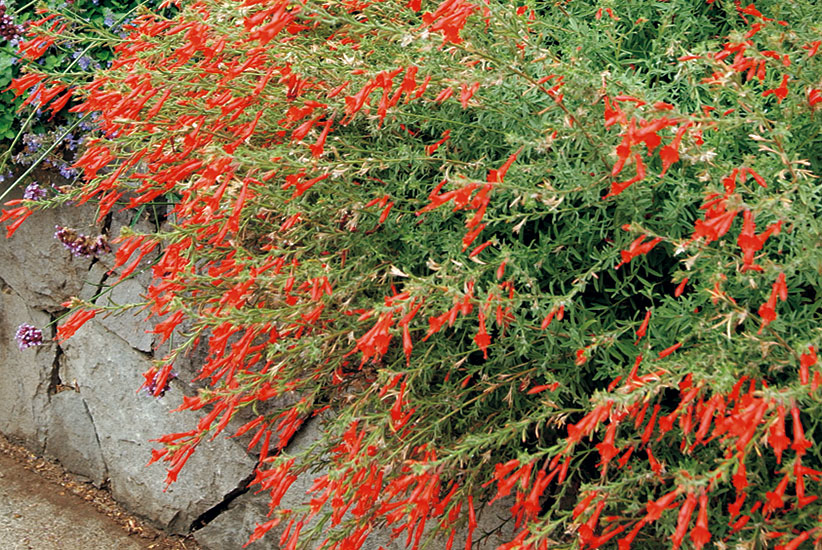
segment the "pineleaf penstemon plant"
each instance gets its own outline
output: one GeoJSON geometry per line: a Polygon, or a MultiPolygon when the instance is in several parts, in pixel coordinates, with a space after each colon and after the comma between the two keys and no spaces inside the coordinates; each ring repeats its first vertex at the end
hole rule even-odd
{"type": "MultiPolygon", "coordinates": [[[[514,534],[500,549],[721,547],[798,549],[820,544],[820,384],[820,277],[822,273],[819,118],[822,99],[822,6],[812,0],[737,2],[727,0],[503,2],[496,0],[343,0],[181,0],[174,15],[141,14],[116,46],[114,63],[71,91],[75,112],[94,113],[104,137],[88,145],[75,167],[85,172],[82,184],[51,200],[8,202],[1,218],[11,233],[35,208],[95,200],[102,213],[167,201],[169,221],[156,233],[125,232],[114,240],[116,277],[125,277],[153,257],[150,315],[165,316],[154,330],[165,337],[188,326],[170,353],[145,376],[156,392],[163,391],[176,358],[200,340],[210,350],[198,376],[205,388],[182,406],[207,413],[191,431],[162,437],[153,458],[167,462],[170,483],[199,445],[245,414],[249,448],[260,455],[254,484],[271,492],[272,513],[252,535],[255,540],[280,523],[284,548],[359,549],[374,530],[387,525],[411,547],[471,547],[479,504],[508,497],[514,534]],[[329,409],[323,439],[298,457],[282,450],[305,420],[329,409]],[[326,468],[300,507],[283,511],[278,501],[297,475],[320,464],[326,468]]],[[[10,88],[45,110],[68,89],[33,64],[10,88]]],[[[61,38],[59,17],[31,26],[21,51],[31,60],[61,38]]],[[[64,339],[100,310],[80,301],[58,333],[64,339]]]]}

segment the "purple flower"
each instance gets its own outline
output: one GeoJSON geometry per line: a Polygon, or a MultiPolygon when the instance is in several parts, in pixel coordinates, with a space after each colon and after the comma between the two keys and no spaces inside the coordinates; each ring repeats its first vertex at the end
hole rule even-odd
{"type": "Polygon", "coordinates": [[[68,179],[72,179],[77,175],[77,171],[73,168],[67,164],[61,163],[58,168],[60,173],[64,178],[68,179]]]}
{"type": "Polygon", "coordinates": [[[105,235],[100,235],[93,239],[90,237],[79,232],[75,229],[61,226],[55,226],[56,231],[54,236],[59,241],[75,256],[89,258],[112,252],[108,240],[105,235]]]}
{"type": "Polygon", "coordinates": [[[18,346],[21,351],[31,347],[39,346],[43,344],[43,335],[41,330],[27,323],[23,323],[18,328],[16,332],[15,339],[17,342],[18,346]]]}
{"type": "Polygon", "coordinates": [[[83,71],[87,70],[92,65],[93,61],[89,56],[83,55],[83,51],[75,51],[72,55],[73,59],[76,59],[78,65],[83,71]]]}
{"type": "Polygon", "coordinates": [[[23,135],[22,141],[25,145],[30,153],[33,153],[40,149],[42,145],[42,136],[35,134],[27,133],[23,135]]]}
{"type": "Polygon", "coordinates": [[[10,41],[21,35],[24,31],[23,27],[14,23],[13,18],[7,13],[5,4],[0,4],[0,37],[10,41]]]}
{"type": "Polygon", "coordinates": [[[98,235],[91,246],[91,251],[92,255],[97,256],[111,252],[111,248],[107,238],[105,235],[98,235]]]}
{"type": "Polygon", "coordinates": [[[32,182],[25,188],[23,198],[28,200],[39,201],[45,198],[47,193],[45,189],[40,186],[37,182],[32,182]]]}
{"type": "MultiPolygon", "coordinates": [[[[78,142],[73,133],[68,132],[64,135],[62,139],[64,144],[67,149],[72,151],[76,149],[78,142]]],[[[57,129],[62,132],[65,129],[61,127],[57,129]]]]}

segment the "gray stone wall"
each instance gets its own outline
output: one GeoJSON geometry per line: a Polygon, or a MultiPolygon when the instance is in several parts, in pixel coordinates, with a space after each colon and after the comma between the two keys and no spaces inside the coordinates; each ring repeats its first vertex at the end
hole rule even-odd
{"type": "MultiPolygon", "coordinates": [[[[92,207],[68,207],[34,214],[10,239],[0,238],[0,432],[35,451],[57,459],[67,469],[109,489],[116,500],[131,511],[170,533],[192,533],[203,547],[213,550],[241,549],[255,525],[266,520],[268,498],[246,489],[257,461],[235,440],[222,437],[199,447],[173,485],[166,489],[162,462],[146,467],[152,446],[149,440],[167,433],[186,431],[196,425],[198,412],[173,412],[185,394],[196,391],[189,383],[197,364],[179,367],[180,375],[162,400],[136,392],[154,356],[155,342],[143,315],[97,316],[61,346],[53,342],[53,322],[67,310],[61,305],[73,295],[89,299],[106,287],[111,257],[97,260],[73,257],[53,236],[55,225],[69,226],[92,236],[106,230],[117,236],[120,224],[134,222],[124,215],[109,217],[102,226],[88,226],[95,217],[92,207]],[[22,322],[44,328],[45,345],[20,351],[14,341],[15,332],[22,322]]],[[[117,286],[98,300],[101,305],[139,302],[148,282],[146,273],[117,286]]],[[[311,443],[323,427],[316,419],[308,423],[286,452],[311,443]]],[[[480,530],[495,531],[505,514],[505,506],[483,511],[480,530]]],[[[282,504],[302,503],[312,479],[301,479],[292,486],[282,504]]],[[[400,541],[391,541],[387,534],[368,547],[395,550],[403,547],[400,541]]],[[[248,546],[251,550],[276,547],[276,534],[248,546]]],[[[497,536],[481,537],[481,548],[494,548],[500,542],[497,536]]]]}

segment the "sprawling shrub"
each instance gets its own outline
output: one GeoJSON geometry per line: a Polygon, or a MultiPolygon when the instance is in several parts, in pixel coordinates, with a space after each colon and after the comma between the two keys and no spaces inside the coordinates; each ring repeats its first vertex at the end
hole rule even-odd
{"type": "MultiPolygon", "coordinates": [[[[125,231],[116,241],[116,280],[149,265],[156,280],[145,295],[159,335],[175,339],[170,353],[146,374],[146,385],[162,393],[177,357],[200,342],[210,350],[198,377],[206,387],[181,407],[206,413],[192,430],[163,437],[153,459],[167,461],[170,483],[200,443],[221,433],[239,412],[251,419],[240,428],[260,458],[253,484],[270,491],[272,513],[252,538],[282,522],[285,547],[359,548],[374,529],[387,524],[412,547],[453,547],[455,530],[464,525],[471,546],[478,504],[510,496],[514,535],[504,549],[702,547],[711,541],[723,547],[808,547],[820,541],[820,375],[816,354],[820,338],[820,105],[822,101],[821,9],[814,1],[727,1],[499,3],[462,0],[393,2],[253,0],[184,2],[172,19],[143,12],[116,47],[114,63],[87,85],[73,90],[33,69],[10,86],[47,109],[70,92],[81,100],[72,110],[98,114],[104,137],[88,145],[76,165],[85,183],[50,201],[8,203],[2,218],[12,232],[33,209],[69,201],[98,203],[101,218],[113,209],[165,205],[165,224],[154,234],[125,231]],[[282,451],[301,423],[331,408],[324,439],[297,457],[282,451]],[[302,508],[280,509],[280,498],[300,472],[325,466],[302,508]]],[[[32,60],[60,37],[48,24],[35,24],[22,50],[32,60]]],[[[76,311],[57,331],[62,340],[103,309],[76,300],[76,311]]]]}

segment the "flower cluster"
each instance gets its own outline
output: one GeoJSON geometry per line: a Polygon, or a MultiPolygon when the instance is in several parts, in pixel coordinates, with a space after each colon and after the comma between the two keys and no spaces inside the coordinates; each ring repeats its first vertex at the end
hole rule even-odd
{"type": "Polygon", "coordinates": [[[39,346],[43,344],[43,334],[41,330],[29,324],[25,323],[19,326],[14,337],[20,350],[24,350],[31,347],[39,346]]]}
{"type": "Polygon", "coordinates": [[[81,233],[74,229],[57,225],[54,237],[64,245],[74,256],[88,258],[95,257],[112,252],[107,235],[99,235],[95,238],[93,238],[81,233]]]}
{"type": "Polygon", "coordinates": [[[79,174],[72,166],[79,155],[79,150],[84,143],[94,137],[94,125],[83,123],[79,133],[68,131],[68,126],[64,125],[55,126],[43,133],[27,132],[22,134],[22,147],[15,150],[15,154],[10,157],[12,161],[21,166],[30,166],[37,163],[44,168],[57,168],[61,176],[67,179],[73,179],[79,174]],[[44,158],[43,150],[51,150],[44,158]]]}
{"type": "Polygon", "coordinates": [[[22,25],[15,24],[11,15],[7,13],[7,8],[4,3],[0,3],[0,37],[4,38],[9,41],[11,41],[22,35],[25,31],[22,25]]]}
{"type": "Polygon", "coordinates": [[[30,182],[26,187],[24,191],[23,198],[28,200],[39,201],[44,199],[47,195],[47,191],[43,188],[36,182],[30,182]]]}

